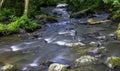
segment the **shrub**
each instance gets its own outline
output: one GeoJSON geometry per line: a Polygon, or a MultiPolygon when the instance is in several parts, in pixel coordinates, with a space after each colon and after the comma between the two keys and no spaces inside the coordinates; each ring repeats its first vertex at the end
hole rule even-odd
{"type": "Polygon", "coordinates": [[[14,21],[16,22],[11,22],[11,23],[7,25],[7,28],[10,33],[17,33],[19,30],[19,21],[14,21]]]}
{"type": "Polygon", "coordinates": [[[1,35],[5,35],[9,33],[8,32],[7,28],[5,24],[0,24],[0,33],[1,35]]]}
{"type": "Polygon", "coordinates": [[[10,13],[10,9],[3,8],[5,9],[0,10],[0,21],[3,21],[9,18],[8,16],[9,16],[11,12],[10,13]]]}
{"type": "Polygon", "coordinates": [[[36,21],[33,21],[26,16],[25,15],[21,17],[19,21],[19,23],[20,27],[24,29],[24,30],[31,31],[35,30],[38,26],[39,27],[40,26],[36,23],[34,22],[36,21]]]}

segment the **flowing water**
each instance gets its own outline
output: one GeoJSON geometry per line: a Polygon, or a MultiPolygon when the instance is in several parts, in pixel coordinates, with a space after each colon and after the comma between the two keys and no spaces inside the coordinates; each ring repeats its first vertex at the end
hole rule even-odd
{"type": "MultiPolygon", "coordinates": [[[[31,39],[27,36],[20,36],[14,35],[2,37],[0,37],[0,62],[6,63],[15,64],[19,67],[20,67],[22,71],[47,71],[48,67],[48,65],[46,65],[49,62],[54,62],[58,63],[67,64],[73,66],[73,64],[74,60],[78,58],[82,55],[84,55],[87,53],[81,53],[78,51],[83,50],[83,51],[85,50],[78,47],[71,47],[68,45],[69,43],[80,42],[84,43],[87,46],[85,47],[89,47],[89,44],[91,41],[98,42],[103,46],[107,47],[108,52],[107,55],[108,56],[120,56],[119,53],[120,55],[119,49],[120,51],[119,41],[114,40],[113,35],[113,34],[116,29],[116,24],[110,23],[104,23],[96,25],[92,25],[82,24],[85,22],[90,18],[86,17],[85,18],[75,19],[69,19],[69,18],[65,21],[63,21],[55,23],[47,23],[44,25],[43,25],[41,29],[39,29],[36,31],[34,32],[41,33],[42,33],[42,36],[37,38],[31,39]],[[98,38],[102,36],[106,36],[107,40],[102,40],[98,38]],[[40,65],[42,64],[40,63],[47,63],[44,65],[40,65]],[[80,19],[80,23],[79,21],[80,19]],[[72,24],[73,23],[75,24],[72,24]]],[[[107,66],[100,64],[101,65],[93,66],[87,66],[90,67],[90,70],[81,70],[84,71],[114,71],[107,68],[107,66]]],[[[94,15],[96,16],[103,19],[102,17],[105,17],[106,13],[100,15],[96,14],[94,15]]],[[[73,69],[69,71],[81,71],[80,68],[73,68],[73,69]]],[[[115,71],[120,71],[118,70],[113,70],[115,71]]]]}

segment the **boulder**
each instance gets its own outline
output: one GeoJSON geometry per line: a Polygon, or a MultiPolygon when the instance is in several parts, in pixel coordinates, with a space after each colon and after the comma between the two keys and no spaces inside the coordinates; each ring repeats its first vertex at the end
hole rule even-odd
{"type": "Polygon", "coordinates": [[[7,64],[3,66],[0,68],[0,71],[2,70],[3,71],[17,71],[18,70],[14,65],[10,64],[7,64]]]}
{"type": "Polygon", "coordinates": [[[103,55],[107,52],[105,51],[107,51],[105,47],[98,47],[100,48],[96,48],[92,50],[88,51],[88,54],[93,55],[97,56],[95,57],[103,55]]]}
{"type": "Polygon", "coordinates": [[[57,63],[54,63],[49,66],[48,71],[66,71],[69,66],[70,65],[66,65],[57,63]]]}
{"type": "Polygon", "coordinates": [[[76,42],[72,43],[69,43],[65,45],[72,47],[77,46],[84,47],[86,45],[84,43],[80,42],[76,42]]]}
{"type": "Polygon", "coordinates": [[[99,36],[97,37],[96,38],[96,39],[101,40],[107,40],[107,37],[105,36],[99,36]]]}
{"type": "Polygon", "coordinates": [[[68,4],[64,3],[60,3],[55,7],[60,8],[64,8],[68,6],[68,4]]]}
{"type": "Polygon", "coordinates": [[[75,60],[75,66],[83,66],[93,64],[97,64],[98,63],[98,59],[89,55],[85,55],[83,56],[82,56],[79,58],[75,60]]]}
{"type": "Polygon", "coordinates": [[[96,42],[93,41],[88,44],[92,47],[96,47],[100,45],[96,42]]]}
{"type": "Polygon", "coordinates": [[[91,25],[100,24],[100,21],[96,19],[92,18],[90,20],[89,18],[87,22],[89,22],[87,23],[91,25]]]}
{"type": "Polygon", "coordinates": [[[110,23],[112,21],[110,20],[104,20],[97,18],[90,18],[90,20],[89,18],[87,22],[89,23],[87,24],[94,25],[102,23],[105,24],[106,23],[110,23]]]}
{"type": "Polygon", "coordinates": [[[111,57],[108,57],[106,61],[106,65],[110,68],[113,69],[119,67],[120,67],[120,57],[116,57],[115,56],[111,57]]]}

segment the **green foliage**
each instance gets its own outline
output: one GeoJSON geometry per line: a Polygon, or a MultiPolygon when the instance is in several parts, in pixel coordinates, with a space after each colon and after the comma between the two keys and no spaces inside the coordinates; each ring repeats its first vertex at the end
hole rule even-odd
{"type": "Polygon", "coordinates": [[[9,33],[17,33],[19,30],[19,21],[14,21],[16,22],[11,22],[11,23],[7,25],[7,30],[8,28],[9,33]]]}
{"type": "Polygon", "coordinates": [[[21,28],[27,31],[33,31],[37,28],[41,26],[39,25],[34,21],[31,21],[28,17],[24,15],[25,16],[20,17],[22,18],[17,18],[17,20],[8,24],[9,25],[1,24],[0,25],[0,34],[2,35],[6,35],[14,33],[18,33],[19,32],[19,28],[21,28]]]}
{"type": "Polygon", "coordinates": [[[113,19],[116,20],[120,20],[119,17],[120,19],[120,1],[118,0],[103,0],[104,2],[104,3],[112,5],[110,8],[109,8],[112,13],[111,14],[113,19]]]}
{"type": "Polygon", "coordinates": [[[19,23],[20,27],[24,29],[24,30],[31,31],[35,30],[39,25],[36,23],[34,23],[36,22],[31,20],[26,16],[25,15],[21,17],[19,21],[19,23]]]}
{"type": "Polygon", "coordinates": [[[0,24],[0,33],[1,35],[5,35],[8,34],[6,25],[2,24],[0,24]]]}
{"type": "Polygon", "coordinates": [[[112,68],[116,67],[120,67],[120,58],[118,57],[112,57],[108,59],[107,63],[112,65],[112,68]]]}
{"type": "Polygon", "coordinates": [[[119,41],[120,39],[120,22],[117,29],[115,32],[116,37],[119,41]]]}
{"type": "Polygon", "coordinates": [[[0,21],[4,21],[4,20],[8,19],[9,15],[11,14],[10,9],[9,9],[3,8],[5,9],[0,10],[0,21]]]}

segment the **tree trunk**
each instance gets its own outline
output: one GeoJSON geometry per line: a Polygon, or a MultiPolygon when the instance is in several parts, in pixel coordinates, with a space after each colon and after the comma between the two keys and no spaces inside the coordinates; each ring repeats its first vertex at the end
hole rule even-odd
{"type": "Polygon", "coordinates": [[[2,5],[4,1],[5,0],[0,0],[0,11],[2,6],[2,5]]]}
{"type": "Polygon", "coordinates": [[[25,6],[24,11],[24,15],[26,15],[27,17],[28,13],[28,12],[29,0],[25,0],[25,4],[24,8],[25,6]]]}

